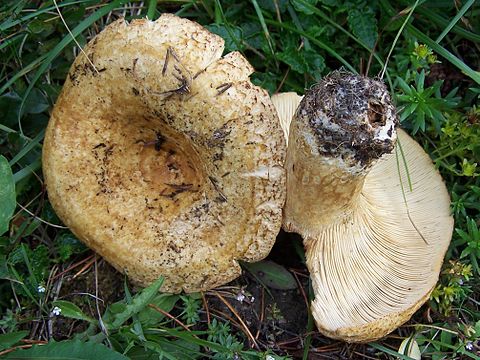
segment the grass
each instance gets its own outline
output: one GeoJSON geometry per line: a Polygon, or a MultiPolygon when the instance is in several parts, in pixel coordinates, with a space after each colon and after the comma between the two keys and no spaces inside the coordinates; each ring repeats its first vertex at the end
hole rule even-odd
{"type": "Polygon", "coordinates": [[[480,358],[480,215],[480,109],[478,105],[480,88],[480,35],[480,7],[478,2],[381,0],[377,3],[358,0],[255,0],[242,2],[213,0],[160,2],[115,0],[20,1],[6,0],[0,6],[0,190],[15,185],[15,196],[2,196],[0,209],[0,267],[0,355],[15,356],[17,348],[32,349],[28,356],[51,356],[61,351],[80,358],[96,351],[106,358],[204,358],[227,359],[333,358],[384,359],[409,358],[398,353],[400,343],[407,338],[415,339],[424,358],[441,359],[480,358]],[[248,270],[242,277],[228,286],[202,294],[178,295],[157,294],[162,279],[148,288],[131,294],[131,285],[89,251],[62,225],[48,202],[41,174],[41,148],[45,127],[70,65],[82,47],[106,25],[121,16],[128,20],[147,16],[153,20],[164,12],[172,12],[200,23],[226,40],[226,51],[241,51],[257,70],[251,80],[271,92],[294,91],[301,93],[329,71],[342,67],[354,72],[376,76],[383,71],[398,105],[403,128],[412,134],[430,155],[444,178],[451,195],[455,229],[439,281],[428,303],[404,326],[380,341],[362,345],[349,345],[323,337],[316,331],[308,311],[309,283],[298,240],[278,241],[270,258],[284,270],[272,270],[267,262],[248,270]],[[281,282],[297,290],[275,289],[275,279],[260,278],[259,274],[281,273],[281,282]],[[289,245],[292,253],[301,252],[292,264],[279,255],[289,245]]]}

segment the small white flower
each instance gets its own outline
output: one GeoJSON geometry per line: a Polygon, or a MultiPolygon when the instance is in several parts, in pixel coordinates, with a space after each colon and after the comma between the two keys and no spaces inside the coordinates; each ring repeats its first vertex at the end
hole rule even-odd
{"type": "Polygon", "coordinates": [[[38,285],[37,289],[38,293],[45,293],[46,289],[43,285],[38,285]]]}
{"type": "Polygon", "coordinates": [[[474,347],[474,346],[472,342],[467,342],[467,345],[466,343],[465,348],[469,351],[473,351],[474,347]]]}
{"type": "Polygon", "coordinates": [[[275,360],[275,358],[274,357],[270,355],[266,355],[265,360],[275,360]]]}
{"type": "Polygon", "coordinates": [[[240,302],[243,302],[245,299],[246,298],[244,294],[242,293],[244,292],[239,292],[236,297],[236,300],[240,302]]]}
{"type": "Polygon", "coordinates": [[[59,316],[61,313],[61,309],[59,307],[55,306],[52,311],[52,314],[56,316],[59,316]]]}
{"type": "Polygon", "coordinates": [[[255,300],[255,297],[253,296],[251,296],[250,301],[252,304],[255,300]]]}

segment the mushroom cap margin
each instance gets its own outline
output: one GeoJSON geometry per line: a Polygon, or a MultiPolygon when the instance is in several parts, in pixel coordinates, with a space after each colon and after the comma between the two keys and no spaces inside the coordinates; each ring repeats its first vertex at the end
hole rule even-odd
{"type": "MultiPolygon", "coordinates": [[[[239,275],[241,270],[237,260],[254,261],[265,257],[272,247],[281,224],[281,210],[284,200],[284,172],[282,167],[285,151],[284,140],[267,92],[251,84],[248,77],[253,69],[239,53],[231,53],[222,58],[223,40],[194,22],[165,13],[157,21],[135,20],[128,24],[121,20],[113,22],[84,48],[94,64],[94,69],[82,54],[75,61],[51,117],[44,142],[43,167],[50,200],[60,218],[79,238],[140,285],[147,285],[161,275],[166,277],[162,290],[170,292],[205,290],[227,282],[239,275]],[[186,177],[199,183],[199,189],[194,189],[192,184],[161,184],[162,176],[170,176],[151,155],[155,155],[158,137],[157,129],[166,133],[168,151],[184,146],[184,156],[176,162],[185,168],[194,167],[196,171],[187,171],[186,177]],[[174,204],[167,204],[160,192],[166,189],[174,204]],[[182,81],[187,83],[188,89],[181,89],[182,81]],[[209,160],[204,164],[197,164],[200,159],[209,160]],[[199,118],[207,119],[200,124],[199,118]]],[[[170,152],[162,149],[160,159],[166,158],[170,152]]]]}

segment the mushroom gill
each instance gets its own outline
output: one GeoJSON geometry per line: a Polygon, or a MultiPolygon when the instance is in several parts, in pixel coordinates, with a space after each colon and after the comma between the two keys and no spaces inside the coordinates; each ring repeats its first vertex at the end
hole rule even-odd
{"type": "Polygon", "coordinates": [[[378,81],[344,72],[333,72],[306,93],[303,99],[293,93],[271,98],[278,109],[290,109],[290,112],[278,111],[281,123],[290,123],[286,165],[287,177],[287,196],[283,224],[285,230],[299,233],[303,238],[315,296],[311,307],[318,329],[327,336],[351,342],[365,342],[381,338],[408,320],[415,311],[426,301],[438,278],[443,258],[451,238],[453,223],[449,208],[449,196],[440,175],[423,149],[403,131],[398,129],[398,141],[393,151],[396,139],[396,113],[385,86],[378,81]],[[291,104],[278,106],[288,100],[291,104]]]}

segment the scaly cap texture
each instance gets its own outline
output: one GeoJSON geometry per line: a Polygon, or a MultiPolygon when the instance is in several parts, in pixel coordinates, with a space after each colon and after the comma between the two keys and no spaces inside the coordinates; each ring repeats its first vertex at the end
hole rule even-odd
{"type": "Polygon", "coordinates": [[[135,20],[129,24],[122,20],[111,23],[83,49],[95,66],[82,55],[75,60],[52,114],[46,133],[43,151],[43,168],[50,201],[60,218],[80,239],[138,284],[147,285],[162,275],[166,278],[162,290],[172,292],[205,290],[229,282],[242,272],[237,260],[258,261],[269,253],[281,225],[281,212],[285,196],[284,169],[285,141],[267,91],[253,85],[248,78],[254,70],[239,52],[222,56],[224,41],[194,22],[164,13],[157,21],[135,20]]]}

